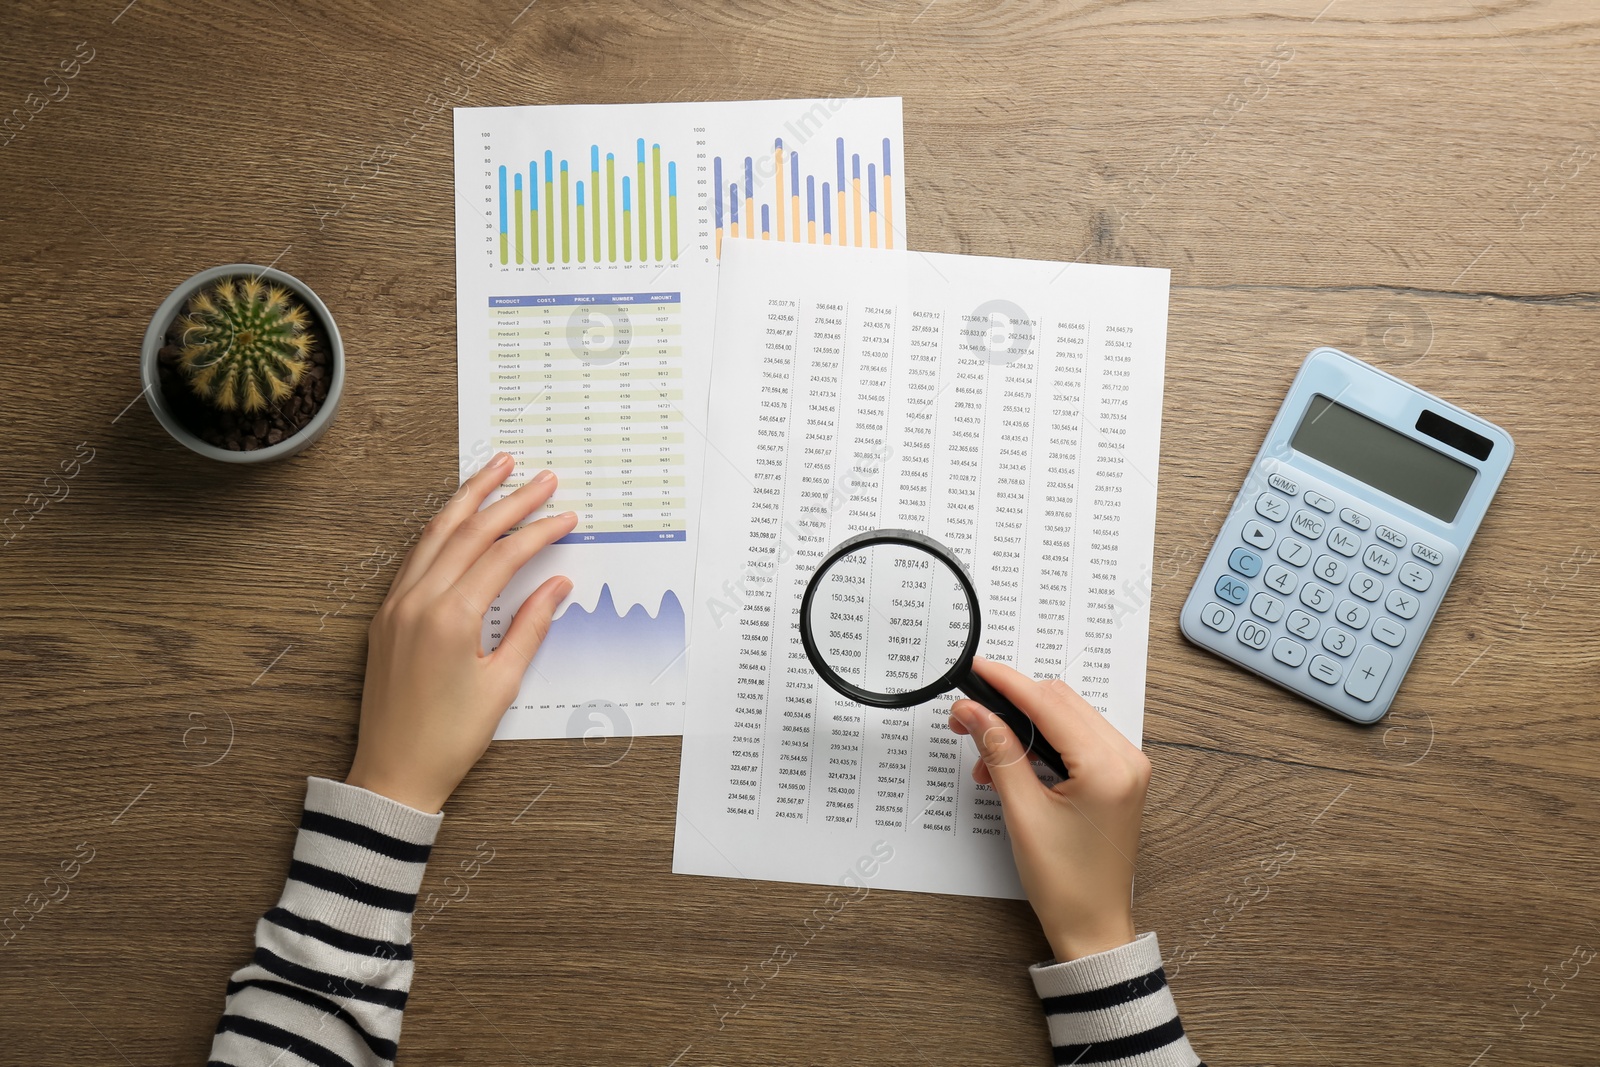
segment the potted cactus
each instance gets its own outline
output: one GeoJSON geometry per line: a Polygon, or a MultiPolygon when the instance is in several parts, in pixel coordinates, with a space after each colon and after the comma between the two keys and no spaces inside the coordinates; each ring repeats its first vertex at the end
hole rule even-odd
{"type": "Polygon", "coordinates": [[[335,412],[343,387],[343,351],[341,337],[325,305],[307,285],[285,272],[246,264],[235,264],[202,271],[178,286],[156,312],[145,335],[141,365],[145,395],[158,421],[176,440],[199,454],[227,462],[264,462],[298,453],[322,435],[335,412]]]}

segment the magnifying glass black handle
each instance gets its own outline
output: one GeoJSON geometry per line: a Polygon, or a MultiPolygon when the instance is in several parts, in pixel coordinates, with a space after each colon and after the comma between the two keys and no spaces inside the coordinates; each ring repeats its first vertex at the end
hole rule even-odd
{"type": "Polygon", "coordinates": [[[961,691],[996,714],[1016,735],[1026,749],[1064,780],[1070,776],[1061,756],[1036,727],[1029,717],[974,672],[970,672],[957,684],[961,691]]]}

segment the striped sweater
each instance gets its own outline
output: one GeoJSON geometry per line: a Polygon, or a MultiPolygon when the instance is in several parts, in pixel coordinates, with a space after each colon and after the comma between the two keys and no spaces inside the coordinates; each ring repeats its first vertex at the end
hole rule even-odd
{"type": "MultiPolygon", "coordinates": [[[[289,875],[278,904],[257,921],[253,959],[231,976],[208,1067],[382,1067],[394,1061],[412,973],[411,919],[429,852],[442,820],[363,789],[326,779],[311,778],[289,875]]],[[[1034,966],[1030,972],[1046,1013],[1056,1064],[1094,1064],[1118,1067],[1203,1067],[1185,1037],[1161,967],[1156,936],[1148,932],[1130,945],[1075,961],[1034,966]]]]}

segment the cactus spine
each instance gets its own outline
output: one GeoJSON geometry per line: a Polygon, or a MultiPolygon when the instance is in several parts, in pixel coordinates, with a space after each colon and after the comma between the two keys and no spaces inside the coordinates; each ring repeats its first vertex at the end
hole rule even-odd
{"type": "Polygon", "coordinates": [[[311,337],[307,331],[308,311],[284,288],[252,278],[229,278],[199,292],[190,301],[179,322],[181,347],[178,365],[196,393],[219,409],[255,412],[287,397],[306,371],[311,337]]]}

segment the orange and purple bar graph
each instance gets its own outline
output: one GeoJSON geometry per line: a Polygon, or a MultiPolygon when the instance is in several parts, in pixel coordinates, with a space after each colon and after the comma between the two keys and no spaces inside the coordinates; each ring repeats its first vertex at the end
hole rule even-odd
{"type": "Polygon", "coordinates": [[[881,142],[881,165],[869,154],[863,175],[862,153],[848,152],[845,138],[835,138],[832,182],[806,169],[803,164],[816,158],[808,151],[804,153],[776,137],[769,157],[744,156],[741,160],[729,160],[726,175],[722,156],[712,159],[712,206],[715,253],[720,259],[723,236],[739,236],[742,217],[744,236],[793,243],[849,244],[858,247],[893,248],[892,142],[886,137],[881,142]],[[759,191],[758,180],[765,184],[770,177],[771,201],[759,191]],[[819,184],[821,204],[820,227],[818,213],[819,184]],[[732,180],[742,170],[742,181],[732,180]]]}

